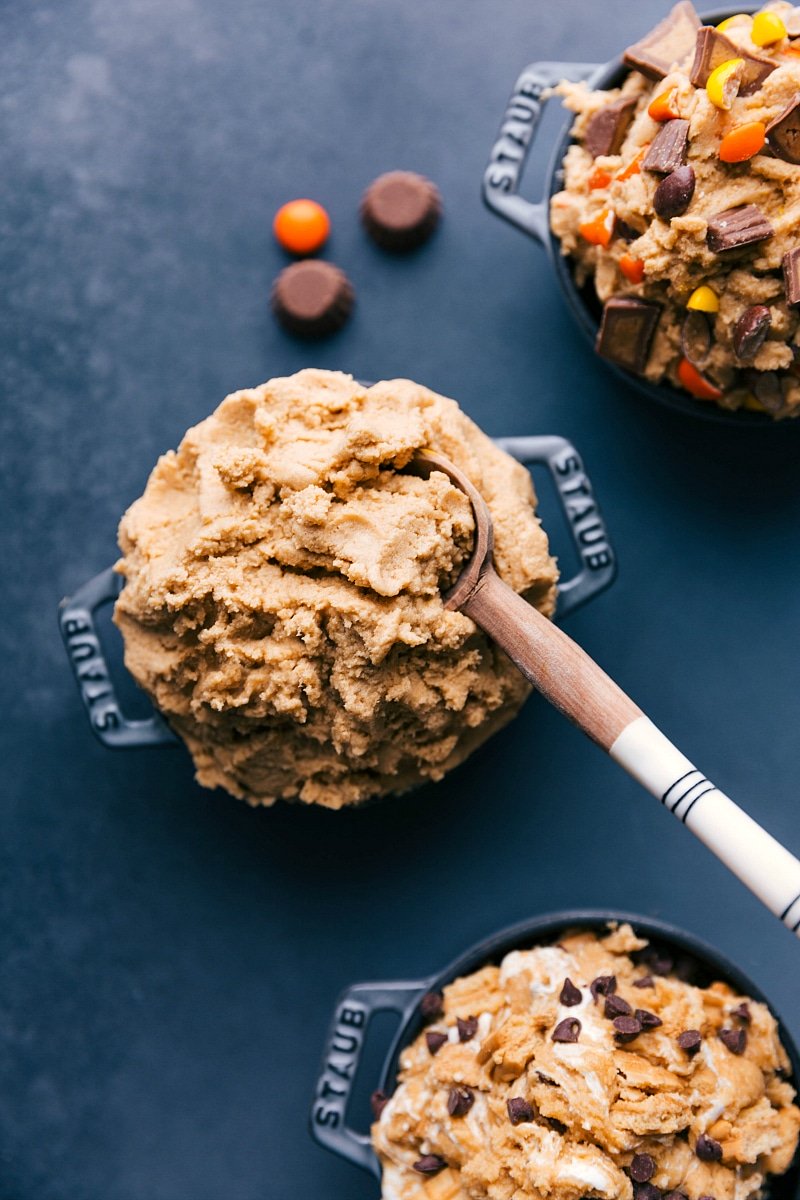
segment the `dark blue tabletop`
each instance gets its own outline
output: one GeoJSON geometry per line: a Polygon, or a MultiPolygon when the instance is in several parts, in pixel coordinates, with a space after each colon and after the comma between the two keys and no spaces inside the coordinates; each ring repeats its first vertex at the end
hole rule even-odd
{"type": "Polygon", "coordinates": [[[259,812],[197,787],[181,749],[112,754],[91,737],[56,629],[56,602],[114,559],[118,515],[141,491],[153,461],[231,390],[314,363],[373,378],[408,375],[455,397],[491,434],[564,433],[584,452],[620,558],[618,584],[566,624],[690,757],[782,840],[799,852],[800,664],[797,653],[800,499],[797,438],[719,429],[649,408],[608,375],[577,336],[542,252],[482,210],[478,182],[516,72],[535,57],[605,59],[663,12],[661,0],[450,1],[305,0],[46,0],[3,8],[0,42],[2,291],[4,673],[0,1034],[0,1191],[4,1200],[253,1200],[301,1196],[376,1198],[376,1183],[312,1145],[305,1119],[328,1015],[337,992],[353,979],[424,975],[491,930],[537,912],[578,905],[624,907],[668,918],[713,942],[756,977],[799,1036],[800,947],[689,833],[536,699],[512,725],[445,782],[406,798],[340,814],[285,806],[259,812]],[[359,298],[353,323],[337,338],[311,348],[283,336],[267,313],[269,283],[285,261],[269,233],[277,204],[306,193],[330,208],[334,232],[326,254],[350,272],[359,298]],[[392,260],[366,242],[355,215],[361,190],[378,172],[399,167],[421,170],[441,185],[447,216],[433,243],[413,257],[392,260]]]}

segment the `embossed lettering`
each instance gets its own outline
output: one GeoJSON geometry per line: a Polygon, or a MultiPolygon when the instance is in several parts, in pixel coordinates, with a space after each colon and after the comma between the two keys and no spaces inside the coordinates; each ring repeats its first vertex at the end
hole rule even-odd
{"type": "Polygon", "coordinates": [[[327,1065],[327,1069],[336,1075],[343,1079],[348,1080],[352,1079],[352,1070],[354,1065],[352,1061],[346,1062],[344,1066],[339,1067],[331,1061],[328,1061],[327,1065]]]}
{"type": "Polygon", "coordinates": [[[568,454],[563,458],[554,460],[556,472],[560,475],[568,475],[581,469],[581,461],[575,454],[568,454]]]}
{"type": "Polygon", "coordinates": [[[584,560],[589,568],[593,570],[597,570],[603,567],[611,565],[612,561],[609,549],[604,550],[585,555],[584,560]]]}
{"type": "Polygon", "coordinates": [[[335,1052],[347,1055],[353,1053],[358,1049],[359,1041],[357,1037],[343,1033],[337,1029],[332,1045],[332,1048],[335,1052]],[[345,1041],[344,1045],[340,1044],[345,1041]]]}
{"type": "Polygon", "coordinates": [[[363,1009],[354,1009],[346,1007],[341,1010],[339,1020],[344,1024],[360,1028],[364,1026],[365,1020],[365,1013],[363,1009]]]}
{"type": "Polygon", "coordinates": [[[320,1104],[314,1109],[314,1118],[317,1125],[324,1126],[329,1126],[332,1128],[338,1128],[340,1121],[340,1114],[334,1109],[328,1108],[320,1104]]]}
{"type": "Polygon", "coordinates": [[[69,637],[79,634],[91,631],[91,622],[85,617],[73,617],[65,617],[62,623],[62,627],[65,634],[69,637]]]}
{"type": "Polygon", "coordinates": [[[324,1079],[320,1093],[323,1097],[327,1098],[331,1096],[338,1097],[342,1097],[347,1095],[346,1089],[337,1089],[326,1080],[324,1079]]]}

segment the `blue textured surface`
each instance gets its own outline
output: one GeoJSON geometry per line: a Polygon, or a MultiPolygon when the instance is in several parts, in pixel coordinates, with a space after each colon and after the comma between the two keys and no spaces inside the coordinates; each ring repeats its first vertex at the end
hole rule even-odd
{"type": "Polygon", "coordinates": [[[543,255],[482,210],[477,194],[485,159],[517,70],[536,57],[605,59],[664,11],[657,0],[430,2],[419,0],[227,0],[44,0],[1,10],[2,371],[4,666],[0,1035],[0,1193],[4,1200],[251,1200],[314,1195],[352,1200],[377,1196],[374,1182],[310,1144],[305,1119],[328,1016],[338,990],[353,979],[424,975],[497,926],[549,908],[607,904],[663,916],[713,941],[760,981],[799,1037],[800,947],[685,830],[539,701],[448,781],[405,799],[339,815],[290,807],[258,812],[197,788],[182,750],[112,755],[92,740],[57,636],[55,602],[114,559],[117,517],[140,492],[155,458],[232,389],[313,363],[373,378],[408,374],[454,396],[491,434],[562,433],[577,442],[594,480],[622,563],[619,583],[567,626],[700,766],[796,851],[800,713],[797,438],[720,430],[650,409],[611,380],[575,333],[543,255]],[[329,206],[335,227],[327,254],[350,272],[359,296],[355,319],[337,339],[313,349],[285,338],[267,314],[268,286],[283,261],[268,228],[278,203],[308,193],[329,206]],[[391,260],[366,243],[355,218],[359,194],[374,175],[401,166],[427,172],[442,188],[447,216],[433,243],[414,257],[391,260]]]}

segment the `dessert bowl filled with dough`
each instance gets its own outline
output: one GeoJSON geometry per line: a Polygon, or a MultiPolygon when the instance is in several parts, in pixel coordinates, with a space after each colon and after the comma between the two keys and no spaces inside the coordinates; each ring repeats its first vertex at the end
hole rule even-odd
{"type": "Polygon", "coordinates": [[[549,617],[585,599],[610,582],[615,566],[581,461],[570,444],[558,438],[490,440],[452,401],[406,379],[366,386],[336,372],[308,370],[232,394],[155,466],[144,492],[121,521],[115,621],[124,639],[126,668],[152,701],[157,714],[148,721],[128,722],[118,710],[92,625],[92,611],[109,593],[101,577],[62,607],[61,625],[95,730],[109,745],[133,746],[179,737],[189,749],[199,782],[259,805],[285,798],[337,808],[439,779],[516,714],[531,689],[510,661],[465,615],[446,609],[442,598],[472,554],[473,516],[469,500],[439,471],[425,479],[407,470],[416,452],[434,448],[461,466],[485,497],[495,523],[495,565],[508,584],[549,617]],[[519,460],[544,463],[551,472],[581,558],[579,574],[562,582],[538,515],[530,473],[519,460]]]}
{"type": "Polygon", "coordinates": [[[311,1114],[311,1132],[319,1142],[381,1178],[384,1200],[667,1200],[766,1200],[795,1200],[799,1181],[797,1150],[800,1115],[794,1090],[800,1067],[796,1047],[756,986],[708,945],[663,923],[624,914],[578,912],[542,917],[515,927],[474,948],[438,975],[422,981],[355,985],[342,995],[335,1010],[311,1114]],[[347,1107],[371,1015],[384,1008],[400,1013],[400,1024],[372,1098],[373,1124],[369,1136],[348,1126],[347,1107]]]}
{"type": "Polygon", "coordinates": [[[641,392],[680,411],[736,423],[768,425],[800,414],[800,12],[780,0],[755,15],[735,8],[698,16],[689,0],[680,0],[661,24],[609,65],[534,63],[520,76],[484,178],[484,198],[491,208],[545,245],[574,315],[604,361],[641,392]],[[553,154],[544,202],[533,205],[518,194],[520,177],[545,98],[559,94],[573,114],[553,154]]]}

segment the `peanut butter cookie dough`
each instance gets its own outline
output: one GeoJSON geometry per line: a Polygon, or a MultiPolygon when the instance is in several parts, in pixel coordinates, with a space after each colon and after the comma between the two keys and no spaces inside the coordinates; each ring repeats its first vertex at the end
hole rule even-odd
{"type": "Polygon", "coordinates": [[[576,141],[566,152],[564,188],[551,201],[551,225],[564,253],[572,257],[579,286],[591,281],[605,310],[596,348],[601,355],[655,383],[666,381],[704,401],[730,409],[748,408],[782,419],[800,413],[800,9],[775,2],[755,16],[737,15],[716,28],[701,26],[690,2],[682,0],[657,30],[625,54],[632,71],[618,90],[591,92],[584,84],[562,83],[557,90],[577,116],[573,130],[576,141]]]}
{"type": "Polygon", "coordinates": [[[376,1093],[372,1139],[383,1166],[382,1200],[633,1200],[756,1200],[770,1176],[786,1172],[797,1149],[800,1114],[785,1074],[790,1066],[769,1010],[718,982],[701,989],[674,976],[672,966],[623,924],[601,939],[592,933],[574,933],[556,945],[509,953],[500,964],[459,979],[424,1001],[429,1026],[402,1054],[398,1086],[390,1100],[376,1093]]]}
{"type": "Polygon", "coordinates": [[[124,637],[126,666],[189,747],[199,782],[260,805],[291,798],[335,808],[440,778],[515,714],[530,690],[520,674],[468,617],[445,610],[441,596],[471,553],[473,518],[467,498],[439,472],[426,479],[401,472],[418,448],[436,448],[467,472],[488,503],[495,524],[495,561],[502,578],[548,615],[554,611],[557,569],[535,511],[535,497],[528,472],[497,447],[449,400],[405,379],[364,387],[342,373],[307,370],[230,396],[156,465],[144,493],[121,520],[119,570],[126,579],[114,615],[124,637]]]}

